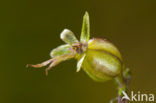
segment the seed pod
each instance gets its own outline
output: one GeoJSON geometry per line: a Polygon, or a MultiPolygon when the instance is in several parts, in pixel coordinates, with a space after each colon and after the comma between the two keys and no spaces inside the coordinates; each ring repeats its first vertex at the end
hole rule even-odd
{"type": "MultiPolygon", "coordinates": [[[[83,61],[82,66],[83,70],[93,79],[97,81],[102,81],[100,82],[106,81],[115,77],[120,73],[122,65],[121,61],[121,57],[120,53],[116,47],[111,43],[105,40],[101,39],[90,39],[88,43],[88,48],[86,52],[85,53],[85,57],[83,61]]],[[[78,61],[81,56],[76,58],[78,58],[78,61]]],[[[83,53],[82,55],[84,55],[83,53]]]]}

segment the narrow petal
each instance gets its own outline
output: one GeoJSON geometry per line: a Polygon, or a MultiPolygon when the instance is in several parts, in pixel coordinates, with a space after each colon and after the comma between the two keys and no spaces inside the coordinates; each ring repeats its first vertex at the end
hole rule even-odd
{"type": "Polygon", "coordinates": [[[88,42],[90,34],[90,29],[89,16],[88,12],[86,12],[83,18],[83,21],[81,35],[80,40],[83,44],[84,43],[88,42]]]}
{"type": "Polygon", "coordinates": [[[77,66],[77,70],[76,70],[78,73],[81,69],[83,61],[86,55],[85,53],[79,61],[78,60],[77,66]]]}

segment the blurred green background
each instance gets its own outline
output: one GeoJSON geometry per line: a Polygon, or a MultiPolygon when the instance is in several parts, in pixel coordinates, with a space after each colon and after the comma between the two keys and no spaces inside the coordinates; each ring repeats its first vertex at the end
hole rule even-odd
{"type": "Polygon", "coordinates": [[[101,37],[106,38],[114,43],[118,47],[122,54],[125,63],[131,70],[133,74],[130,89],[136,92],[139,91],[142,93],[156,93],[156,59],[156,7],[156,0],[63,0],[15,0],[6,0],[0,2],[0,52],[1,56],[0,79],[1,82],[0,87],[0,103],[108,103],[110,99],[114,98],[116,96],[117,92],[114,82],[110,81],[103,83],[94,82],[82,71],[76,74],[76,60],[66,61],[57,66],[50,71],[48,76],[46,78],[44,68],[39,69],[29,68],[25,67],[27,63],[37,64],[50,58],[49,53],[52,49],[64,43],[64,42],[60,40],[60,34],[65,27],[71,30],[79,37],[81,30],[82,18],[86,10],[90,13],[91,31],[91,37],[101,37]]]}

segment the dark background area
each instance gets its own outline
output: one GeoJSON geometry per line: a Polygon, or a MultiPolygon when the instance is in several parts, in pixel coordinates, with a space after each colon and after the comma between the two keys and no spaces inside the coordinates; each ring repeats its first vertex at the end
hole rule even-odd
{"type": "Polygon", "coordinates": [[[44,68],[39,69],[29,68],[25,67],[27,63],[37,64],[50,58],[49,54],[52,49],[64,43],[64,42],[60,40],[60,34],[65,27],[73,31],[78,38],[79,38],[81,30],[82,20],[85,11],[88,11],[90,15],[91,29],[91,37],[101,37],[106,38],[114,43],[118,47],[122,54],[125,63],[132,71],[132,79],[130,89],[135,92],[139,91],[142,93],[156,93],[156,59],[156,8],[156,4],[155,0],[79,0],[41,0],[7,0],[3,1],[0,1],[0,47],[1,60],[0,75],[0,103],[108,103],[110,99],[114,98],[116,96],[117,92],[114,82],[110,81],[103,83],[94,82],[82,71],[76,74],[76,60],[65,61],[51,70],[46,78],[44,68]]]}

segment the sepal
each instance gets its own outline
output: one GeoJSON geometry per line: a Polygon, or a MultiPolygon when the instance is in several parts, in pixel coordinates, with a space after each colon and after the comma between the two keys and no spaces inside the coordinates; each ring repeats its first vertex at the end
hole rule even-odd
{"type": "Polygon", "coordinates": [[[73,32],[67,29],[64,29],[62,33],[60,34],[60,38],[66,43],[70,44],[71,45],[78,42],[78,41],[73,32]]]}
{"type": "Polygon", "coordinates": [[[82,64],[85,58],[86,54],[84,54],[78,62],[77,64],[77,68],[76,72],[79,72],[81,70],[82,64]]]}
{"type": "Polygon", "coordinates": [[[71,45],[67,44],[65,44],[60,46],[59,46],[51,51],[50,54],[51,58],[52,57],[60,56],[66,54],[71,54],[72,53],[72,49],[71,45]]]}
{"type": "Polygon", "coordinates": [[[83,21],[81,34],[80,41],[83,43],[87,43],[89,41],[90,33],[90,29],[89,16],[88,12],[86,12],[83,18],[83,21]]]}

